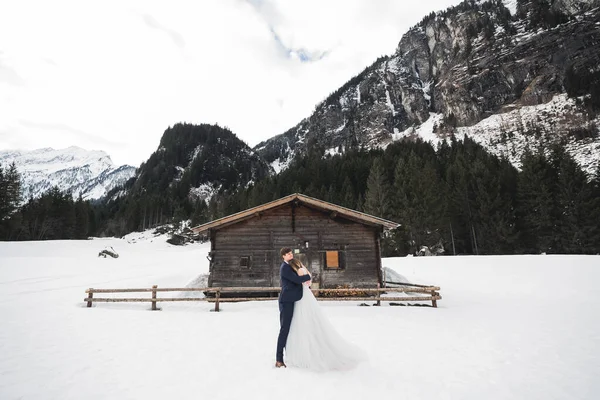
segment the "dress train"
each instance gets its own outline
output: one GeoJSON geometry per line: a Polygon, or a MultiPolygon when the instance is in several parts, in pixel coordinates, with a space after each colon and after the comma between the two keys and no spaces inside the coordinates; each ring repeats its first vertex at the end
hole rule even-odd
{"type": "Polygon", "coordinates": [[[347,370],[353,368],[360,362],[367,359],[366,353],[361,349],[345,340],[335,329],[324,314],[312,292],[308,287],[303,286],[303,298],[295,303],[293,316],[285,350],[286,354],[286,364],[293,366],[319,371],[334,370],[347,370]]]}

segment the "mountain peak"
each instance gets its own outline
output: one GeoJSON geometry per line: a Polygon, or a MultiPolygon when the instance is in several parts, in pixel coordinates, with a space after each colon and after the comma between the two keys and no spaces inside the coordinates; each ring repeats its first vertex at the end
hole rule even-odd
{"type": "Polygon", "coordinates": [[[208,200],[217,190],[232,190],[239,184],[244,186],[251,182],[261,179],[268,175],[271,171],[265,161],[231,131],[218,125],[178,123],[165,130],[157,150],[139,168],[135,183],[132,188],[132,194],[144,192],[147,197],[149,193],[159,195],[167,190],[176,190],[192,199],[208,200]]]}
{"type": "Polygon", "coordinates": [[[393,55],[381,57],[343,85],[315,108],[312,114],[284,133],[256,145],[255,150],[274,166],[285,166],[297,154],[313,150],[325,155],[337,149],[380,148],[399,138],[411,140],[419,136],[425,140],[444,140],[469,133],[469,137],[495,154],[501,153],[517,163],[524,149],[564,142],[571,153],[588,171],[600,162],[600,155],[596,150],[600,142],[600,72],[597,68],[600,49],[600,31],[596,22],[600,17],[600,0],[554,0],[550,2],[533,0],[468,0],[443,11],[429,14],[400,39],[397,50],[393,55]]]}
{"type": "Polygon", "coordinates": [[[85,199],[96,199],[102,197],[112,188],[123,183],[134,174],[136,168],[129,166],[115,166],[108,154],[101,150],[87,150],[77,146],[72,146],[62,149],[42,148],[29,151],[21,150],[6,150],[0,151],[0,164],[6,166],[14,162],[23,179],[23,200],[33,197],[37,197],[52,187],[57,185],[61,190],[71,192],[75,198],[80,195],[85,199]]]}

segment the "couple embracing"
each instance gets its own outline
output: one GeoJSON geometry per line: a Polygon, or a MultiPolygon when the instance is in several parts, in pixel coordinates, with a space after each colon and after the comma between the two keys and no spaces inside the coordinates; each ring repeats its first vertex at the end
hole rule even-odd
{"type": "Polygon", "coordinates": [[[280,267],[281,291],[279,298],[280,322],[280,330],[277,343],[276,362],[275,367],[286,367],[284,360],[284,348],[288,365],[320,371],[331,370],[345,370],[351,368],[367,357],[362,350],[344,340],[330,323],[319,307],[317,301],[309,287],[311,282],[311,275],[304,265],[293,257],[293,251],[289,248],[282,248],[280,252],[283,261],[280,267]]]}

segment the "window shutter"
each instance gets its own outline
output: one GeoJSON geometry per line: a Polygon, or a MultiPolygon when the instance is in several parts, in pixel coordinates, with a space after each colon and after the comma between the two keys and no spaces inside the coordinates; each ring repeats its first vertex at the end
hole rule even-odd
{"type": "Polygon", "coordinates": [[[329,268],[339,268],[339,252],[337,251],[327,251],[326,254],[326,267],[329,268]]]}

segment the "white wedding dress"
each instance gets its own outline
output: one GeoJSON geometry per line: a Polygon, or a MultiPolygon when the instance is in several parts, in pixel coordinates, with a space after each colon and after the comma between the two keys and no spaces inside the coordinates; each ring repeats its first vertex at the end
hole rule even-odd
{"type": "Polygon", "coordinates": [[[367,358],[366,353],[361,349],[345,340],[335,329],[324,314],[312,292],[307,286],[303,285],[303,298],[295,303],[293,316],[285,349],[286,356],[285,361],[287,365],[319,371],[334,370],[348,370],[367,358]]]}

